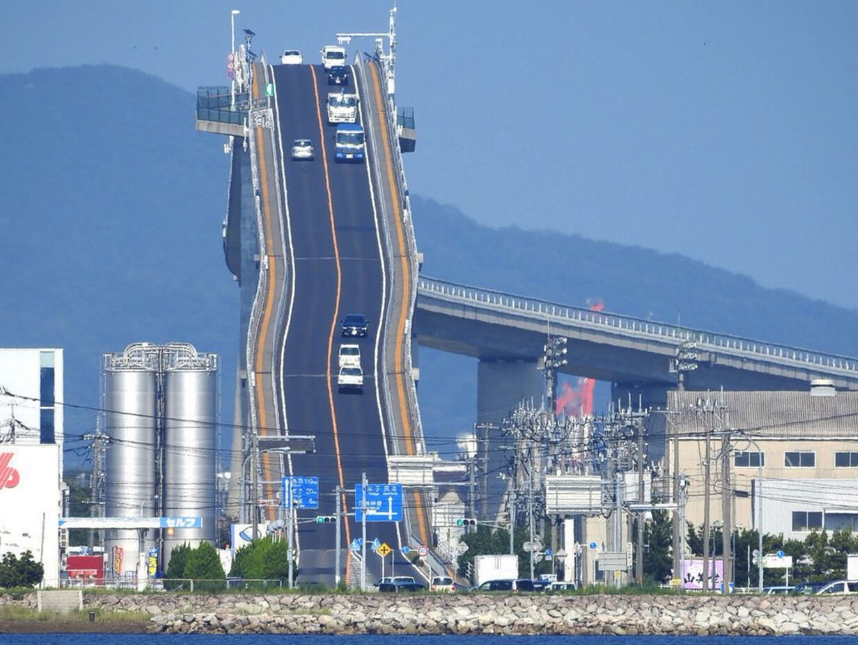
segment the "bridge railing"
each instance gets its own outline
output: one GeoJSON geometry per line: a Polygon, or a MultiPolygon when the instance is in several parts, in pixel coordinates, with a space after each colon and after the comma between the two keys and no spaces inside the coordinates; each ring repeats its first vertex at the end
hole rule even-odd
{"type": "MultiPolygon", "coordinates": [[[[410,200],[403,160],[396,129],[396,106],[392,96],[388,94],[386,103],[389,116],[385,121],[390,148],[395,169],[395,186],[398,191],[402,206],[402,223],[407,249],[407,258],[410,274],[415,277],[418,273],[416,236],[414,232],[410,200]]],[[[411,320],[409,317],[404,333],[404,338],[398,340],[403,343],[404,366],[403,370],[406,374],[406,394],[414,426],[415,436],[419,438],[417,449],[422,454],[425,450],[417,393],[413,377],[411,320]]],[[[375,56],[366,56],[357,60],[357,65],[362,68],[366,64],[377,65],[383,82],[388,78],[387,60],[376,52],[375,56]]],[[[413,312],[416,304],[417,292],[417,280],[412,280],[410,291],[405,296],[408,300],[408,310],[413,312]]],[[[388,424],[392,429],[397,427],[392,411],[388,410],[388,424]]],[[[385,224],[386,235],[389,242],[393,243],[395,239],[385,224]]],[[[389,254],[388,259],[391,264],[396,260],[395,254],[389,254]]],[[[388,400],[392,400],[389,390],[385,385],[388,400]]],[[[400,447],[396,445],[397,454],[401,453],[400,447]]]]}
{"type": "MultiPolygon", "coordinates": [[[[259,425],[259,411],[256,405],[256,381],[255,377],[256,343],[262,319],[263,303],[268,292],[269,284],[268,257],[261,253],[259,279],[250,312],[246,342],[246,363],[248,371],[248,388],[249,420],[251,431],[258,434],[260,430],[259,425]]],[[[260,250],[266,248],[264,216],[260,199],[261,193],[261,187],[258,169],[258,152],[254,136],[247,137],[249,145],[251,176],[254,198],[254,206],[260,250]]],[[[242,490],[244,494],[242,501],[242,513],[246,512],[247,500],[258,498],[258,491],[251,491],[248,495],[246,483],[242,490]]]]}
{"type": "Polygon", "coordinates": [[[593,311],[505,293],[422,277],[419,281],[418,293],[437,297],[452,302],[466,303],[505,312],[531,315],[561,323],[566,322],[612,330],[623,334],[640,338],[657,338],[665,342],[694,342],[700,347],[722,350],[726,353],[750,355],[779,362],[791,362],[814,367],[824,368],[826,372],[840,371],[858,377],[858,359],[837,355],[822,353],[795,347],[771,344],[741,337],[698,330],[626,316],[593,311]]]}

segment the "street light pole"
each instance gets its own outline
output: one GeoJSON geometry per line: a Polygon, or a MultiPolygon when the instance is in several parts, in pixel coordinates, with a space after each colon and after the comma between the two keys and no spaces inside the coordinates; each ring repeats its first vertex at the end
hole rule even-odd
{"type": "MultiPolygon", "coordinates": [[[[148,529],[141,527],[138,530],[138,552],[137,575],[137,585],[139,591],[145,590],[145,574],[147,570],[145,547],[145,536],[148,529]]],[[[153,500],[158,500],[159,496],[156,494],[145,499],[140,503],[139,517],[143,520],[143,507],[149,502],[153,500]]]]}
{"type": "Polygon", "coordinates": [[[240,10],[234,9],[231,12],[231,59],[232,68],[231,83],[231,101],[230,106],[232,110],[234,110],[235,104],[235,71],[237,63],[237,58],[235,50],[235,16],[240,14],[240,10]]]}

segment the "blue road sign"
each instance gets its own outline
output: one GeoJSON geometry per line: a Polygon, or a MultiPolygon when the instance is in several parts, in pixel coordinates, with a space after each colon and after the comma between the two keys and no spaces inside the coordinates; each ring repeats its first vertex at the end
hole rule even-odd
{"type": "Polygon", "coordinates": [[[549,557],[553,555],[553,553],[551,549],[549,548],[550,549],[545,549],[544,554],[547,557],[549,557]]]}
{"type": "Polygon", "coordinates": [[[408,555],[408,554],[411,550],[411,548],[410,547],[406,545],[401,547],[401,551],[403,555],[408,555]]]}
{"type": "Polygon", "coordinates": [[[319,481],[317,477],[292,476],[294,477],[283,477],[281,481],[281,503],[283,507],[287,509],[291,508],[290,503],[297,509],[319,509],[319,481]],[[291,481],[291,496],[288,487],[291,481]]]}
{"type": "Polygon", "coordinates": [[[353,539],[351,543],[350,544],[350,550],[354,552],[360,551],[361,549],[361,542],[359,542],[359,538],[357,539],[353,539]]]}
{"type": "MultiPolygon", "coordinates": [[[[397,522],[402,521],[402,503],[403,499],[402,484],[366,484],[366,522],[397,522]]],[[[360,522],[364,520],[364,510],[361,506],[364,494],[362,484],[356,484],[355,505],[355,521],[360,522]]]]}

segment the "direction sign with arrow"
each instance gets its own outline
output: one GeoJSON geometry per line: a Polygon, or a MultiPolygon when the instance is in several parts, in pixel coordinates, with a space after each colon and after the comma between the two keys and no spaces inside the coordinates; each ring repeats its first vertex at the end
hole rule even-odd
{"type": "Polygon", "coordinates": [[[367,484],[365,493],[362,484],[356,484],[355,493],[355,522],[365,521],[369,522],[373,521],[396,522],[402,521],[402,509],[403,503],[402,484],[367,484]],[[366,507],[365,515],[362,505],[365,497],[366,507]]]}

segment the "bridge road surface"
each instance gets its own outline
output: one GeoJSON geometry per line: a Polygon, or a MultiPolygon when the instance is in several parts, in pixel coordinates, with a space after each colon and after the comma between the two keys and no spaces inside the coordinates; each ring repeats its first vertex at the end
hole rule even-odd
{"type": "MultiPolygon", "coordinates": [[[[334,585],[336,524],[316,524],[315,516],[336,514],[335,487],[352,491],[365,472],[369,483],[388,483],[388,476],[378,384],[376,346],[380,341],[385,283],[379,229],[366,164],[334,163],[334,127],[328,124],[324,105],[328,94],[327,75],[321,66],[274,66],[275,94],[285,173],[287,251],[295,284],[279,352],[279,389],[288,433],[315,436],[315,454],[290,456],[292,475],[319,477],[319,509],[298,511],[297,546],[300,551],[299,583],[317,582],[334,585]],[[365,378],[363,394],[336,392],[337,352],[341,342],[340,321],[346,313],[363,313],[370,319],[369,337],[355,341],[360,345],[365,378]],[[314,161],[293,161],[290,154],[291,142],[297,138],[311,138],[315,145],[314,161]]],[[[361,526],[354,522],[354,492],[343,493],[341,507],[350,517],[341,523],[341,576],[345,570],[351,540],[361,536],[361,526]]],[[[386,542],[397,554],[400,546],[395,523],[369,522],[366,537],[386,542]]],[[[381,576],[381,558],[367,549],[369,580],[381,576]]]]}

